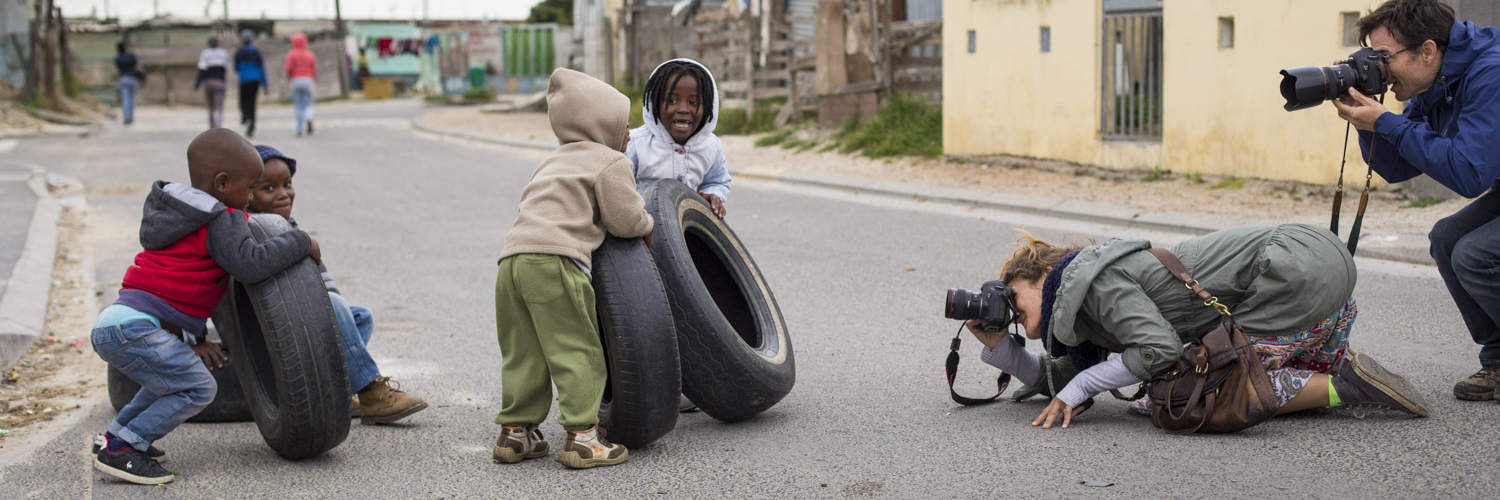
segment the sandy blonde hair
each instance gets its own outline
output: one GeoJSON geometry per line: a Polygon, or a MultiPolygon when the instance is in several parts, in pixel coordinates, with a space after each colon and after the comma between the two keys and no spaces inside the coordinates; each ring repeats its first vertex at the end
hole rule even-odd
{"type": "Polygon", "coordinates": [[[1036,237],[1024,229],[1015,228],[1021,235],[1018,241],[1016,250],[1003,266],[1000,277],[1002,281],[1013,284],[1018,280],[1040,280],[1045,277],[1048,269],[1056,264],[1064,257],[1073,252],[1078,251],[1082,247],[1059,247],[1036,237]]]}

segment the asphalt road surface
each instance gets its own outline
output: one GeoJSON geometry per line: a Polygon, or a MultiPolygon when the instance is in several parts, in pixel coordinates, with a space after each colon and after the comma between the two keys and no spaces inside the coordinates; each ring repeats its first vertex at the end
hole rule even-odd
{"type": "MultiPolygon", "coordinates": [[[[1477,497],[1493,495],[1500,480],[1494,453],[1500,446],[1500,403],[1456,402],[1449,393],[1453,382],[1477,369],[1476,350],[1433,268],[1362,260],[1356,296],[1362,306],[1351,344],[1407,377],[1428,397],[1434,417],[1416,420],[1320,411],[1285,417],[1235,435],[1167,436],[1105,396],[1069,430],[1031,428],[1042,400],[963,408],[949,400],[941,366],[957,322],[941,318],[943,293],[950,287],[971,288],[996,276],[1022,226],[1043,237],[1081,243],[1113,237],[1146,238],[1164,246],[1184,237],[957,206],[745,180],[736,182],[727,217],[765,273],[791,331],[797,364],[797,387],[780,404],[750,421],[725,425],[701,413],[683,415],[674,432],[615,467],[571,472],[552,459],[500,466],[489,459],[500,396],[500,356],[494,334],[493,289],[495,262],[523,185],[536,165],[537,153],[446,142],[411,133],[405,121],[424,110],[418,102],[405,102],[320,106],[316,136],[293,139],[288,108],[268,108],[258,138],[299,159],[295,216],[321,243],[325,260],[350,302],[372,308],[377,326],[371,349],[382,370],[432,406],[397,426],[354,426],[344,444],[323,456],[299,462],[282,461],[264,444],[253,424],[186,424],[159,442],[180,479],[162,488],[125,484],[93,471],[85,447],[113,415],[102,390],[89,416],[36,451],[0,469],[0,498],[290,497],[367,498],[624,496],[763,497],[811,496],[1162,497],[1477,497]]],[[[84,180],[88,187],[97,274],[108,302],[132,256],[144,187],[155,179],[186,180],[184,149],[202,122],[199,111],[144,111],[132,130],[114,128],[89,138],[24,142],[6,156],[84,180]]],[[[976,396],[992,391],[995,372],[978,361],[978,342],[967,340],[960,390],[976,396]]],[[[555,413],[542,429],[556,450],[563,437],[555,413]]]]}

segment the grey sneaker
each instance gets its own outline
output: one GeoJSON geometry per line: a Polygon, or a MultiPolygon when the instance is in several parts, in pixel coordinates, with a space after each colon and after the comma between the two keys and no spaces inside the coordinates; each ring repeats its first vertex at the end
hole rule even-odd
{"type": "Polygon", "coordinates": [[[537,426],[534,424],[525,426],[502,426],[502,431],[493,449],[493,459],[499,463],[517,463],[527,459],[545,457],[549,450],[548,444],[544,439],[537,426]]]}
{"type": "Polygon", "coordinates": [[[1500,366],[1482,369],[1465,379],[1458,382],[1453,389],[1454,396],[1458,399],[1472,401],[1484,401],[1495,399],[1497,387],[1500,387],[1500,366]]]}
{"type": "Polygon", "coordinates": [[[1363,418],[1361,410],[1365,408],[1375,408],[1401,411],[1417,417],[1427,417],[1429,412],[1421,398],[1402,377],[1386,370],[1368,356],[1350,350],[1344,363],[1333,377],[1332,383],[1344,406],[1356,410],[1355,417],[1363,418]]]}
{"type": "Polygon", "coordinates": [[[568,431],[567,441],[559,460],[569,468],[578,469],[615,465],[624,462],[628,457],[628,451],[625,446],[608,442],[597,425],[582,431],[568,431]]]}

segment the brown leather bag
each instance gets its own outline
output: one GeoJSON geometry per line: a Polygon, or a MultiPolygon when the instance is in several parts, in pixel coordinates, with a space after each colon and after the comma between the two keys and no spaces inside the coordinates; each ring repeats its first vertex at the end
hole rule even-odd
{"type": "Polygon", "coordinates": [[[1150,252],[1190,289],[1202,298],[1204,305],[1218,311],[1223,317],[1221,324],[1198,341],[1185,346],[1181,356],[1170,369],[1150,380],[1148,392],[1152,409],[1152,421],[1155,426],[1171,433],[1221,433],[1236,432],[1259,424],[1274,416],[1279,406],[1266,370],[1241,327],[1233,321],[1229,309],[1191,277],[1181,262],[1166,249],[1150,248],[1150,252]]]}

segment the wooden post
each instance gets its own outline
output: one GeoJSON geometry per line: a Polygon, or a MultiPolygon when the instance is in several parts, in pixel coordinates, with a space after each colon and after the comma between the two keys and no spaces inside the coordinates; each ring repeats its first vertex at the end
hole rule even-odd
{"type": "MultiPolygon", "coordinates": [[[[347,68],[347,51],[345,46],[346,40],[346,27],[341,15],[340,0],[335,0],[335,20],[336,36],[338,40],[338,46],[339,50],[337,62],[338,68],[339,86],[341,98],[347,99],[349,95],[349,68],[347,68]]],[[[226,23],[227,21],[227,2],[226,4],[226,23]]]]}
{"type": "Polygon", "coordinates": [[[43,11],[44,15],[43,22],[45,26],[43,44],[44,48],[42,62],[43,66],[42,77],[42,85],[46,96],[50,101],[51,108],[55,110],[60,108],[61,93],[59,84],[58,67],[57,26],[62,20],[54,15],[56,11],[52,0],[44,0],[43,11]]]}
{"type": "Polygon", "coordinates": [[[66,27],[62,13],[61,7],[56,7],[56,17],[58,25],[58,32],[60,63],[61,85],[64,94],[66,94],[67,88],[68,77],[73,75],[73,63],[69,45],[66,27]]]}
{"type": "MultiPolygon", "coordinates": [[[[747,21],[741,23],[745,32],[745,45],[744,43],[746,90],[746,119],[747,123],[753,120],[757,108],[755,87],[756,89],[755,66],[756,57],[755,44],[756,23],[747,21]]],[[[746,16],[752,20],[757,18],[746,16]]]]}

